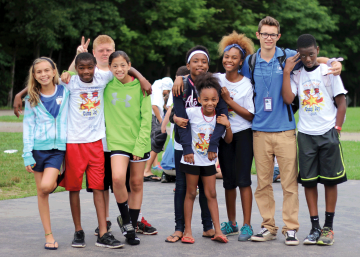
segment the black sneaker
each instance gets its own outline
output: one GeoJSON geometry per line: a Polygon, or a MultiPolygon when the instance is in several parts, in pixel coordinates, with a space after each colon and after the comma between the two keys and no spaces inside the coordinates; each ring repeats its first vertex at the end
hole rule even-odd
{"type": "Polygon", "coordinates": [[[136,245],[140,244],[140,240],[137,236],[136,238],[135,230],[131,223],[125,224],[123,224],[123,221],[121,216],[120,214],[117,218],[117,221],[122,233],[126,237],[126,241],[131,245],[136,245]]]}
{"type": "Polygon", "coordinates": [[[137,225],[136,232],[139,233],[146,235],[153,235],[158,233],[159,232],[155,229],[157,228],[152,227],[150,223],[148,223],[143,216],[140,223],[138,220],[137,225]]]}
{"type": "MultiPolygon", "coordinates": [[[[111,232],[112,230],[111,229],[111,225],[112,225],[111,221],[107,221],[107,232],[111,232]]],[[[98,226],[95,230],[94,235],[97,236],[99,232],[99,228],[98,226]]]]}
{"type": "Polygon", "coordinates": [[[288,245],[299,245],[299,241],[296,236],[296,231],[294,230],[288,230],[285,234],[286,239],[285,240],[285,244],[288,245]]]}
{"type": "Polygon", "coordinates": [[[318,228],[312,228],[308,236],[304,239],[303,244],[306,245],[313,245],[317,244],[318,239],[319,239],[321,234],[321,230],[318,228]]]}
{"type": "Polygon", "coordinates": [[[94,244],[99,247],[110,248],[114,249],[115,248],[120,248],[124,246],[119,240],[115,239],[115,237],[109,232],[107,232],[100,238],[98,234],[97,242],[94,244]]]}
{"type": "Polygon", "coordinates": [[[85,241],[85,234],[83,230],[79,230],[81,231],[76,231],[74,234],[74,238],[72,242],[72,247],[79,248],[84,248],[86,246],[85,241]]]}
{"type": "Polygon", "coordinates": [[[168,183],[169,182],[167,176],[168,175],[164,172],[163,171],[161,178],[161,183],[168,183]]]}

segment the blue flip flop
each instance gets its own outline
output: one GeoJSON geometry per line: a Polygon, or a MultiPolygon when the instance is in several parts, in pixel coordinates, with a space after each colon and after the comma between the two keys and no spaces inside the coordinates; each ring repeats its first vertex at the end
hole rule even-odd
{"type": "Polygon", "coordinates": [[[55,243],[47,242],[44,244],[44,248],[47,250],[57,250],[58,248],[57,246],[56,248],[55,245],[56,241],[53,242],[55,243]],[[53,244],[54,246],[54,247],[47,247],[46,244],[53,244]]]}

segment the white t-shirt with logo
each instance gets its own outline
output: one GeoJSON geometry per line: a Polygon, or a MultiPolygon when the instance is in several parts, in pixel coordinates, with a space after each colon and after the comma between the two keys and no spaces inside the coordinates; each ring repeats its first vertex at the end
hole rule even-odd
{"type": "Polygon", "coordinates": [[[103,96],[104,90],[108,82],[112,79],[113,75],[110,71],[104,72],[95,67],[94,77],[92,83],[85,83],[81,81],[78,75],[72,76],[70,82],[66,84],[62,82],[60,83],[70,90],[68,122],[68,130],[67,143],[86,143],[95,142],[105,137],[104,105],[103,100],[103,96]]]}
{"type": "Polygon", "coordinates": [[[195,164],[189,164],[184,161],[184,156],[182,156],[181,163],[189,165],[198,166],[206,166],[215,165],[216,159],[211,162],[208,158],[208,150],[210,142],[210,139],[214,131],[216,124],[216,116],[212,117],[208,117],[202,114],[201,107],[189,107],[191,108],[186,108],[186,110],[191,128],[192,142],[192,149],[194,153],[194,158],[195,164]]]}
{"type": "MultiPolygon", "coordinates": [[[[158,107],[160,113],[160,117],[163,118],[164,116],[163,105],[164,107],[164,100],[163,95],[162,84],[161,80],[156,80],[152,86],[152,94],[150,95],[151,99],[151,105],[154,105],[158,107]]],[[[155,115],[154,111],[152,109],[152,114],[155,115]]]]}
{"type": "MultiPolygon", "coordinates": [[[[246,109],[251,113],[254,114],[255,111],[253,99],[253,88],[249,78],[244,77],[239,81],[234,83],[227,80],[226,78],[226,74],[217,73],[213,75],[215,75],[219,80],[221,87],[226,87],[230,94],[231,99],[233,99],[237,104],[246,109]]],[[[228,114],[232,132],[235,133],[248,129],[252,127],[252,122],[249,121],[243,118],[239,115],[235,113],[235,111],[228,105],[228,114]]]]}
{"type": "Polygon", "coordinates": [[[327,70],[327,66],[324,64],[320,64],[320,66],[311,72],[308,72],[302,67],[297,76],[291,74],[291,88],[293,93],[299,97],[299,121],[297,126],[299,132],[310,135],[322,135],[335,126],[337,111],[337,109],[334,105],[332,98],[340,94],[346,94],[347,92],[345,89],[340,76],[327,75],[326,79],[320,70],[327,70]],[[325,83],[332,88],[333,95],[330,96],[324,84],[325,83]]]}

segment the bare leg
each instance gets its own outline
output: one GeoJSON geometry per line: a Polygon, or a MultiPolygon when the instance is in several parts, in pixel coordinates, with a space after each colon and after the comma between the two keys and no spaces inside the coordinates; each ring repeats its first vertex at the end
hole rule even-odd
{"type": "Polygon", "coordinates": [[[196,197],[196,193],[199,177],[198,175],[186,174],[186,194],[184,202],[184,215],[185,227],[184,236],[188,237],[192,237],[191,223],[193,210],[193,205],[196,197]]]}
{"type": "Polygon", "coordinates": [[[152,164],[154,168],[156,166],[159,164],[158,160],[157,155],[156,153],[156,157],[153,162],[152,164]]]}
{"type": "Polygon", "coordinates": [[[337,185],[332,185],[334,186],[325,186],[325,196],[326,208],[326,212],[331,212],[331,213],[335,212],[335,210],[337,199],[337,185]]]}
{"type": "Polygon", "coordinates": [[[80,191],[69,191],[69,196],[71,211],[74,224],[75,228],[75,231],[79,231],[82,230],[81,222],[81,218],[80,199],[80,191]]]}
{"type": "Polygon", "coordinates": [[[232,189],[225,189],[225,196],[226,204],[228,219],[230,221],[234,224],[236,223],[236,199],[237,195],[236,188],[232,189]]]}
{"type": "Polygon", "coordinates": [[[105,190],[104,192],[105,206],[106,206],[105,208],[106,214],[106,218],[109,218],[109,190],[105,190]]]}
{"type": "Polygon", "coordinates": [[[107,232],[106,215],[105,205],[104,192],[103,190],[95,190],[94,188],[93,193],[93,197],[94,203],[96,210],[98,220],[99,228],[99,237],[101,237],[107,232]]]}
{"type": "Polygon", "coordinates": [[[59,170],[52,168],[47,168],[42,172],[34,172],[34,176],[37,188],[38,206],[40,216],[44,229],[46,242],[48,247],[58,247],[58,243],[54,244],[55,240],[52,233],[51,226],[50,217],[49,200],[48,202],[49,197],[49,193],[54,189],[56,185],[56,181],[58,174],[59,170]]]}
{"type": "Polygon", "coordinates": [[[318,205],[317,207],[318,199],[318,195],[317,186],[309,188],[305,187],[304,189],[307,203],[310,215],[311,216],[317,216],[318,214],[318,205]]]}
{"type": "Polygon", "coordinates": [[[243,225],[247,224],[248,225],[250,226],[251,219],[252,203],[252,191],[251,186],[247,186],[249,187],[240,187],[240,193],[242,205],[244,222],[243,225]]]}
{"type": "Polygon", "coordinates": [[[156,158],[157,160],[157,153],[156,153],[153,151],[151,151],[150,154],[150,159],[146,162],[146,166],[144,170],[144,176],[149,176],[154,174],[151,171],[151,166],[153,163],[156,158]]]}
{"type": "Polygon", "coordinates": [[[129,208],[132,209],[141,209],[141,207],[143,196],[143,171],[145,167],[145,162],[140,162],[134,163],[136,162],[131,162],[130,165],[130,185],[131,193],[129,197],[130,198],[131,196],[131,200],[127,203],[129,203],[129,208]]]}
{"type": "Polygon", "coordinates": [[[128,200],[128,193],[126,187],[126,177],[127,167],[129,163],[129,158],[125,156],[118,155],[114,155],[116,156],[111,157],[112,177],[114,194],[117,202],[119,203],[123,203],[128,200]]]}

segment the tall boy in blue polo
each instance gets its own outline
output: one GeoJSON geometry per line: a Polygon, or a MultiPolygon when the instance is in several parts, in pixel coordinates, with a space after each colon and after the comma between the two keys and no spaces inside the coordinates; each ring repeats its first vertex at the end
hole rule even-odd
{"type": "MultiPolygon", "coordinates": [[[[296,141],[295,122],[292,109],[284,103],[281,93],[283,78],[283,69],[280,63],[280,57],[286,54],[286,58],[294,56],[297,52],[289,49],[283,50],[275,46],[277,42],[281,38],[279,22],[273,18],[268,16],[260,21],[256,35],[260,42],[261,48],[257,51],[256,56],[255,68],[253,70],[255,114],[252,127],[253,131],[253,143],[258,185],[254,195],[261,215],[263,219],[261,232],[251,237],[251,241],[266,241],[276,239],[276,236],[278,228],[275,224],[274,216],[275,212],[275,204],[272,185],[272,178],[274,163],[274,158],[276,155],[278,161],[281,177],[281,182],[283,190],[283,208],[282,212],[283,220],[285,224],[282,229],[282,233],[286,236],[285,245],[298,245],[299,241],[296,236],[296,233],[299,228],[298,218],[299,204],[298,198],[296,141]]],[[[242,69],[242,74],[251,79],[252,73],[249,68],[249,55],[244,62],[242,69]]],[[[321,62],[326,62],[328,58],[322,58],[321,62]]],[[[300,66],[294,68],[297,70],[300,66]]]]}

